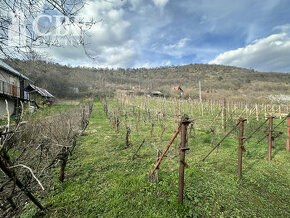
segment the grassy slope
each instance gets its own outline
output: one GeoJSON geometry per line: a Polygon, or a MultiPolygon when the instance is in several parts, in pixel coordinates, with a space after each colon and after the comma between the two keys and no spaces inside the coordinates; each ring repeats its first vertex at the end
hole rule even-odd
{"type": "MultiPolygon", "coordinates": [[[[190,150],[186,156],[186,160],[190,167],[185,171],[185,202],[183,206],[178,205],[177,200],[178,172],[178,155],[177,142],[171,149],[161,166],[158,185],[148,182],[148,170],[152,169],[156,155],[153,147],[147,144],[141,149],[139,158],[134,161],[131,160],[132,155],[140,143],[141,139],[138,135],[132,135],[131,139],[133,148],[124,149],[124,130],[119,135],[111,129],[111,125],[105,116],[100,103],[96,103],[86,135],[81,138],[77,150],[67,165],[67,177],[64,184],[57,184],[44,201],[49,210],[48,216],[60,217],[64,216],[75,217],[114,217],[118,216],[127,217],[148,216],[161,217],[192,216],[225,216],[290,217],[289,205],[290,201],[290,161],[284,150],[285,146],[275,149],[273,161],[269,163],[266,159],[266,149],[256,148],[254,144],[249,144],[251,152],[244,153],[243,179],[239,180],[236,175],[236,139],[230,138],[224,143],[222,147],[209,158],[207,162],[200,162],[201,158],[210,150],[210,133],[198,129],[197,136],[189,141],[190,150]]],[[[22,215],[29,217],[36,211],[31,205],[22,215]]],[[[168,135],[164,137],[168,141],[173,133],[169,131],[168,135]]],[[[162,148],[167,144],[163,142],[162,148]]]]}

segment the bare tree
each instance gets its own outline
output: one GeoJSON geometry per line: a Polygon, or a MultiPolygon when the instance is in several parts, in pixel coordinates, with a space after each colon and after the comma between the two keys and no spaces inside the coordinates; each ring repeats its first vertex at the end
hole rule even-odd
{"type": "Polygon", "coordinates": [[[69,42],[79,45],[85,46],[85,39],[86,32],[96,23],[92,20],[86,20],[77,16],[80,11],[85,5],[85,0],[0,0],[0,56],[5,57],[14,58],[19,56],[24,57],[28,55],[35,58],[35,53],[33,53],[33,48],[47,46],[63,46],[64,40],[69,40],[69,42]],[[51,34],[56,32],[60,33],[60,30],[69,32],[61,37],[56,37],[56,34],[51,34]],[[50,17],[54,14],[54,20],[50,17]],[[67,30],[73,30],[75,34],[67,30]]]}

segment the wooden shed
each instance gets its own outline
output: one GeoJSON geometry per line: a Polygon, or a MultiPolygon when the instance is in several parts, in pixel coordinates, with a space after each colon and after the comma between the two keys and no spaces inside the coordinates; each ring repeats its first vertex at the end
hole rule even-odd
{"type": "Polygon", "coordinates": [[[41,104],[45,104],[50,105],[55,101],[55,97],[45,89],[38,87],[32,84],[29,84],[25,89],[29,94],[29,100],[32,101],[36,102],[38,105],[41,104]]]}

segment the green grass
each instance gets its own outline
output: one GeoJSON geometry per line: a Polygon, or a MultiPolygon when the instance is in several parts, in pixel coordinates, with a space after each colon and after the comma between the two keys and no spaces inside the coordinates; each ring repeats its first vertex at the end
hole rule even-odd
{"type": "MultiPolygon", "coordinates": [[[[171,122],[165,123],[169,126],[161,142],[159,136],[161,130],[157,124],[152,138],[150,134],[150,126],[140,122],[139,133],[133,130],[130,139],[132,145],[126,149],[125,142],[125,130],[122,126],[119,134],[112,128],[112,124],[105,115],[100,103],[96,101],[87,132],[80,138],[75,152],[68,162],[66,179],[64,184],[56,183],[42,201],[48,209],[45,216],[50,217],[164,217],[290,217],[290,156],[285,151],[285,139],[277,139],[273,153],[273,161],[267,162],[267,141],[257,145],[256,141],[262,134],[245,144],[247,150],[244,154],[243,163],[243,176],[240,180],[237,176],[237,138],[231,136],[204,162],[200,161],[213,146],[211,142],[211,136],[208,130],[201,128],[196,130],[195,138],[190,138],[188,144],[191,150],[186,153],[186,161],[190,167],[185,170],[185,176],[184,205],[179,205],[177,201],[178,183],[178,145],[181,138],[178,137],[160,166],[158,184],[148,182],[148,173],[153,167],[156,160],[156,152],[153,145],[163,149],[171,138],[178,124],[171,122]],[[132,162],[132,156],[144,137],[146,141],[136,159],[132,162]]],[[[23,212],[22,217],[40,216],[37,209],[30,203],[23,212]]],[[[215,142],[223,136],[224,132],[218,132],[215,142]]],[[[132,130],[134,125],[134,118],[132,115],[131,120],[132,130]]],[[[112,105],[117,103],[113,100],[112,105]]]]}

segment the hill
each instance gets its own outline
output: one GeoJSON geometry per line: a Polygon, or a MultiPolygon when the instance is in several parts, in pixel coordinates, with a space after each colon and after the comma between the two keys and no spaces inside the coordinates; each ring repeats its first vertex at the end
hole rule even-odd
{"type": "Polygon", "coordinates": [[[198,81],[201,81],[203,98],[212,99],[219,99],[225,97],[235,100],[262,101],[268,101],[270,95],[290,95],[290,75],[285,73],[263,72],[258,72],[254,70],[229,66],[201,64],[193,64],[181,66],[177,66],[153,68],[124,69],[92,68],[63,66],[58,64],[41,61],[6,60],[5,62],[29,77],[38,85],[48,89],[55,95],[59,97],[72,97],[77,95],[71,91],[73,87],[77,87],[83,95],[92,92],[103,93],[107,91],[113,91],[117,89],[123,89],[128,90],[133,88],[138,88],[142,90],[151,91],[158,90],[168,95],[173,94],[169,92],[173,86],[181,85],[185,92],[184,98],[190,97],[193,98],[198,98],[198,81]]]}

